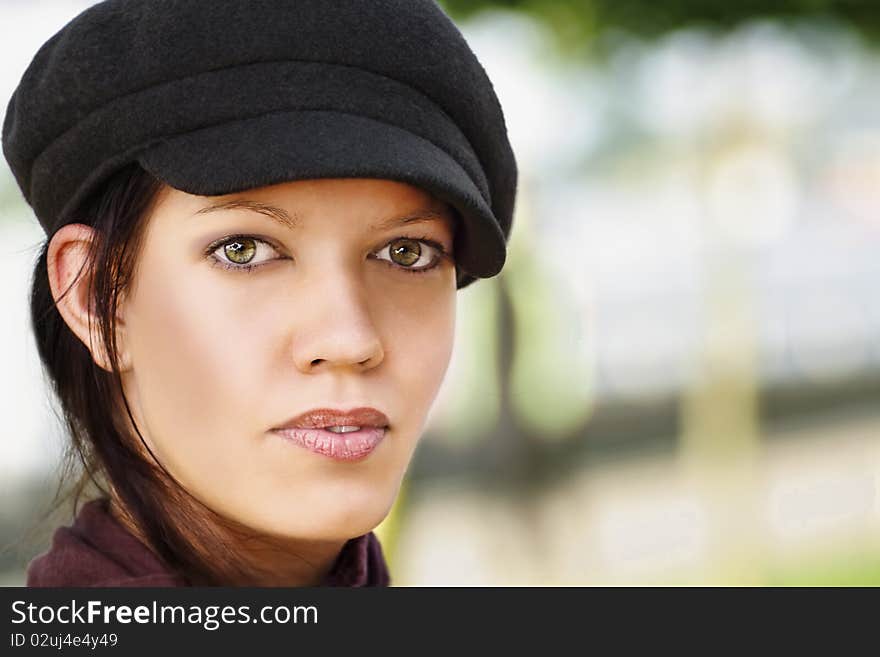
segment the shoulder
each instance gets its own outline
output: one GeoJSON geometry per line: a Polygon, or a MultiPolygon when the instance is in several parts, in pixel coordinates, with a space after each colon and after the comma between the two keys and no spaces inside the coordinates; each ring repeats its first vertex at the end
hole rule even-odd
{"type": "Polygon", "coordinates": [[[28,566],[26,585],[32,587],[159,586],[184,586],[185,582],[173,573],[142,543],[109,514],[107,499],[101,498],[88,502],[82,507],[71,525],[57,528],[47,551],[34,558],[28,566]]]}

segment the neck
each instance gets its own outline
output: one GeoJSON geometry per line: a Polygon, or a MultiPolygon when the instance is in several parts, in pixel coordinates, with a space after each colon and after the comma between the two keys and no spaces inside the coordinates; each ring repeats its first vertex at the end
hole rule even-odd
{"type": "Polygon", "coordinates": [[[239,581],[235,582],[234,586],[285,587],[318,586],[330,570],[346,541],[296,541],[284,539],[266,539],[258,545],[252,545],[245,549],[243,545],[240,553],[249,565],[249,569],[239,581]]]}

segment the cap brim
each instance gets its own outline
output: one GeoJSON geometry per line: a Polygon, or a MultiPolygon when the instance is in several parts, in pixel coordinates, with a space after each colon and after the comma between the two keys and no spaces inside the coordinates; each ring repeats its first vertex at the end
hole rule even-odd
{"type": "Polygon", "coordinates": [[[455,253],[459,289],[477,278],[492,277],[502,270],[506,254],[505,239],[489,206],[463,168],[444,151],[427,140],[401,128],[357,115],[331,111],[309,111],[298,110],[267,114],[259,117],[223,123],[161,140],[141,153],[138,160],[145,169],[170,186],[188,193],[208,196],[228,194],[287,181],[320,178],[380,178],[409,183],[424,189],[457,209],[463,222],[456,228],[455,253]]]}

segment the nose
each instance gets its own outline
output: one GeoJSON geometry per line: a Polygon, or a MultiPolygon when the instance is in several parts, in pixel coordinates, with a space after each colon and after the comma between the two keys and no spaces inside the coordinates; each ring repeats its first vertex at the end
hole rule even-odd
{"type": "Polygon", "coordinates": [[[293,337],[294,359],[299,370],[305,373],[314,373],[330,369],[364,371],[376,367],[384,358],[383,343],[376,324],[375,309],[368,292],[355,276],[343,272],[333,273],[326,271],[306,284],[309,289],[301,289],[294,310],[296,318],[293,323],[298,329],[293,337]]]}

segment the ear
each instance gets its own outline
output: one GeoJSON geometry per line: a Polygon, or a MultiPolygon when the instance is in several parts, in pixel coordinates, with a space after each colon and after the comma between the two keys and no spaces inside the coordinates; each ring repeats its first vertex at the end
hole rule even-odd
{"type": "MultiPolygon", "coordinates": [[[[94,305],[89,294],[89,288],[93,276],[91,268],[85,269],[89,249],[96,236],[94,229],[84,224],[67,224],[58,230],[51,239],[47,252],[47,266],[50,288],[58,310],[67,325],[91,352],[93,361],[104,370],[111,371],[110,361],[105,350],[100,327],[94,312],[94,305]]],[[[121,330],[117,336],[120,361],[119,365],[123,372],[130,366],[122,336],[125,332],[121,330]]],[[[121,317],[117,314],[117,329],[124,329],[121,317]]]]}

